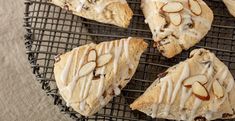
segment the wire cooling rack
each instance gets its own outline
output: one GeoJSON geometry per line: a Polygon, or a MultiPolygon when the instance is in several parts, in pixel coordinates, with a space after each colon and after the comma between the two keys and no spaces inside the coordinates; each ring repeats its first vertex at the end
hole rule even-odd
{"type": "Polygon", "coordinates": [[[130,111],[129,104],[131,103],[146,90],[149,85],[156,79],[158,73],[162,72],[167,69],[167,68],[184,60],[188,57],[190,51],[193,49],[202,47],[210,50],[216,54],[218,58],[222,60],[227,65],[235,78],[235,19],[228,12],[221,0],[206,0],[206,3],[210,6],[213,11],[215,16],[212,28],[203,40],[194,47],[187,51],[184,51],[179,55],[171,59],[167,59],[159,54],[157,50],[153,48],[152,36],[148,27],[144,22],[144,18],[140,6],[140,0],[127,0],[134,13],[134,16],[128,29],[125,29],[111,25],[104,24],[78,17],[60,8],[48,3],[46,0],[26,0],[25,3],[26,7],[25,12],[25,27],[27,31],[25,38],[26,52],[33,71],[37,79],[41,84],[43,90],[54,99],[54,104],[58,106],[62,113],[70,115],[70,117],[76,120],[90,120],[109,121],[150,120],[154,120],[144,114],[137,111],[130,111]],[[122,94],[116,97],[106,106],[93,116],[89,117],[84,117],[71,109],[73,108],[66,107],[65,103],[59,94],[55,82],[53,72],[54,57],[58,54],[69,51],[78,46],[93,42],[97,43],[106,40],[118,39],[130,36],[134,36],[143,37],[149,44],[149,46],[145,53],[141,56],[140,63],[136,72],[136,73],[128,85],[122,90],[122,94]]]}

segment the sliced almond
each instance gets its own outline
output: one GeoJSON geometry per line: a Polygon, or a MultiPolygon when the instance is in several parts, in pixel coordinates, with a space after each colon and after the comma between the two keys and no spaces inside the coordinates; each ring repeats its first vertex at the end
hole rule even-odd
{"type": "Polygon", "coordinates": [[[112,60],[112,55],[110,54],[103,54],[105,55],[100,55],[102,56],[98,57],[97,62],[97,67],[101,67],[105,65],[110,62],[111,58],[112,60]]]}
{"type": "Polygon", "coordinates": [[[93,49],[92,51],[91,49],[88,55],[88,62],[91,61],[96,61],[96,59],[97,55],[96,50],[93,49]]]}
{"type": "Polygon", "coordinates": [[[199,15],[202,13],[201,5],[199,4],[198,0],[188,0],[188,4],[190,9],[192,13],[198,16],[199,15]]]}
{"type": "Polygon", "coordinates": [[[213,83],[212,88],[213,86],[213,91],[214,93],[217,98],[222,98],[224,95],[224,90],[220,83],[219,84],[218,80],[215,80],[213,83]]]}
{"type": "Polygon", "coordinates": [[[182,18],[180,14],[178,13],[169,13],[169,16],[171,23],[177,26],[181,24],[182,18]]]}
{"type": "Polygon", "coordinates": [[[190,77],[183,81],[183,84],[184,86],[189,88],[190,87],[196,82],[198,82],[202,84],[203,85],[207,83],[208,81],[207,77],[204,75],[196,75],[191,77],[190,77]]]}
{"type": "Polygon", "coordinates": [[[164,4],[161,9],[163,11],[169,13],[175,13],[180,11],[183,10],[183,4],[180,2],[169,2],[165,4],[164,4]]]}
{"type": "Polygon", "coordinates": [[[81,67],[81,69],[79,71],[79,77],[83,76],[88,74],[94,70],[96,66],[96,62],[89,62],[87,63],[81,67]]]}
{"type": "Polygon", "coordinates": [[[192,90],[194,95],[200,99],[204,101],[211,99],[210,98],[209,94],[207,90],[201,83],[197,82],[195,82],[192,86],[192,90]]]}

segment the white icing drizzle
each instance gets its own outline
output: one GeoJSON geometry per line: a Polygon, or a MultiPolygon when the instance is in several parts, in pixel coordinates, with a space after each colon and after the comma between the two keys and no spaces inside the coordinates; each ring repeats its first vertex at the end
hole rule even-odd
{"type": "Polygon", "coordinates": [[[207,76],[211,79],[213,75],[214,71],[213,66],[214,66],[214,62],[213,64],[212,62],[208,69],[207,74],[207,76]]]}
{"type": "MultiPolygon", "coordinates": [[[[99,84],[98,87],[98,91],[97,96],[99,99],[101,105],[105,105],[104,97],[102,95],[104,91],[104,80],[105,78],[103,74],[105,70],[105,66],[104,65],[101,69],[101,73],[102,73],[100,76],[99,84]]],[[[108,43],[103,44],[105,47],[105,51],[104,49],[105,53],[109,53],[110,53],[110,52],[113,46],[113,41],[112,43],[111,41],[109,46],[108,43]]],[[[100,57],[103,47],[103,45],[101,49],[100,48],[98,54],[100,57]]]]}
{"type": "Polygon", "coordinates": [[[234,86],[234,80],[235,79],[231,78],[228,83],[227,87],[226,88],[226,92],[230,92],[233,88],[234,86]]]}
{"type": "Polygon", "coordinates": [[[104,44],[101,44],[97,54],[99,57],[102,53],[102,52],[104,44]]]}
{"type": "MultiPolygon", "coordinates": [[[[104,97],[103,99],[102,93],[104,92],[103,85],[104,87],[104,77],[105,79],[104,75],[100,75],[100,79],[99,82],[100,80],[98,87],[97,97],[99,97],[97,98],[102,97],[102,98],[99,99],[100,101],[101,106],[103,101],[104,97]]],[[[103,73],[105,68],[103,66],[102,71],[103,73]]]]}
{"type": "Polygon", "coordinates": [[[119,87],[115,85],[114,88],[114,93],[115,95],[119,95],[121,92],[122,91],[118,88],[119,87]]]}
{"type": "Polygon", "coordinates": [[[159,2],[167,3],[168,2],[173,1],[171,0],[159,0],[159,2]]]}
{"type": "Polygon", "coordinates": [[[110,4],[116,2],[123,3],[121,4],[126,4],[127,3],[126,0],[101,0],[99,1],[95,4],[94,9],[95,9],[97,13],[102,13],[105,8],[110,4]]]}
{"type": "MultiPolygon", "coordinates": [[[[161,85],[162,86],[161,89],[159,98],[158,103],[154,103],[152,110],[152,115],[150,116],[155,117],[156,117],[157,110],[159,105],[162,101],[165,94],[165,92],[168,85],[167,93],[168,93],[167,99],[167,103],[164,109],[163,115],[166,116],[169,114],[170,109],[171,105],[174,101],[179,90],[182,84],[182,81],[188,77],[189,77],[189,75],[190,71],[188,62],[185,62],[184,65],[182,72],[182,74],[180,76],[178,81],[177,82],[176,86],[173,91],[173,89],[172,80],[170,76],[167,76],[160,79],[161,85]]],[[[185,95],[187,94],[183,95],[186,96],[183,98],[188,98],[190,94],[190,91],[189,94],[185,95]]],[[[180,104],[181,103],[186,101],[186,99],[181,99],[181,100],[180,104]]],[[[183,105],[182,103],[181,105],[183,105]]]]}
{"type": "Polygon", "coordinates": [[[201,74],[202,74],[206,73],[210,65],[209,63],[207,64],[206,65],[202,71],[201,70],[201,74]]]}
{"type": "MultiPolygon", "coordinates": [[[[115,44],[115,54],[113,66],[114,70],[113,69],[115,75],[117,72],[117,67],[118,61],[121,55],[120,55],[122,51],[123,46],[124,48],[124,54],[126,58],[128,66],[131,68],[133,68],[133,66],[130,62],[129,57],[129,42],[131,38],[130,36],[128,39],[124,39],[120,40],[119,46],[117,41],[115,44]]],[[[113,86],[114,90],[114,94],[117,95],[119,95],[121,92],[120,88],[118,86],[114,80],[113,86]]]]}
{"type": "MultiPolygon", "coordinates": [[[[168,91],[168,96],[167,100],[169,100],[166,102],[170,103],[170,96],[172,92],[172,81],[170,77],[171,76],[166,76],[160,79],[161,87],[160,95],[158,101],[154,101],[156,102],[152,105],[154,105],[152,109],[152,117],[155,117],[156,115],[158,106],[161,104],[165,95],[167,86],[168,86],[167,93],[168,91]]],[[[163,115],[167,115],[169,114],[170,106],[171,105],[166,105],[168,106],[165,106],[164,110],[163,115]]]]}
{"type": "Polygon", "coordinates": [[[81,58],[79,62],[79,65],[78,65],[76,74],[74,78],[75,78],[75,81],[78,80],[79,76],[79,71],[82,66],[84,62],[85,57],[87,54],[90,47],[88,45],[85,49],[85,51],[81,58]]]}
{"type": "Polygon", "coordinates": [[[158,108],[158,104],[156,103],[154,103],[152,107],[152,112],[151,117],[154,118],[156,117],[156,115],[158,108]]]}
{"type": "Polygon", "coordinates": [[[87,98],[91,85],[92,80],[93,76],[93,75],[92,71],[88,76],[86,81],[87,81],[86,85],[84,90],[82,90],[83,92],[83,99],[87,98]]]}
{"type": "Polygon", "coordinates": [[[164,111],[163,115],[166,116],[169,114],[170,108],[171,107],[170,104],[171,96],[173,89],[172,80],[170,76],[167,76],[167,80],[166,78],[167,84],[167,103],[164,109],[164,111]]]}
{"type": "Polygon", "coordinates": [[[226,70],[228,70],[226,66],[225,66],[221,69],[220,69],[218,74],[217,77],[220,83],[222,84],[226,78],[228,74],[228,71],[226,70]]]}
{"type": "Polygon", "coordinates": [[[83,100],[80,102],[79,109],[82,111],[86,110],[85,109],[85,100],[83,100]]]}
{"type": "Polygon", "coordinates": [[[159,98],[158,102],[160,105],[161,101],[162,103],[163,97],[165,94],[166,89],[167,85],[167,81],[163,78],[160,79],[160,80],[162,84],[161,87],[160,95],[159,98]]]}
{"type": "Polygon", "coordinates": [[[83,97],[86,84],[87,78],[87,76],[84,76],[86,77],[82,77],[85,79],[80,82],[81,84],[82,82],[81,86],[82,84],[81,89],[79,95],[80,99],[83,100],[83,97]]]}
{"type": "MultiPolygon", "coordinates": [[[[104,79],[104,75],[103,75],[105,68],[105,67],[104,65],[101,69],[101,73],[102,73],[100,76],[100,78],[98,88],[97,97],[101,97],[103,92],[104,79]]],[[[102,44],[102,45],[98,52],[98,56],[100,56],[102,52],[103,48],[103,44],[105,47],[105,54],[107,51],[107,44],[109,43],[106,43],[102,44]]]]}
{"type": "Polygon", "coordinates": [[[192,110],[191,114],[189,118],[189,121],[192,121],[194,118],[194,116],[198,108],[201,104],[202,102],[199,98],[195,98],[195,99],[192,110]]]}
{"type": "MultiPolygon", "coordinates": [[[[203,100],[201,100],[197,98],[196,98],[194,102],[193,108],[189,119],[191,120],[189,121],[193,120],[195,114],[200,105],[201,105],[202,101],[203,100]]],[[[212,63],[211,64],[210,66],[210,63],[209,63],[206,65],[201,73],[202,74],[204,74],[210,70],[208,68],[211,66],[212,67],[213,66],[213,62],[214,58],[211,54],[210,57],[210,59],[212,63]]],[[[208,92],[211,90],[212,85],[213,81],[210,81],[207,88],[208,92]]],[[[210,71],[209,73],[211,73],[210,71]]]]}
{"type": "Polygon", "coordinates": [[[183,71],[182,69],[182,74],[180,76],[179,80],[178,80],[174,90],[173,93],[171,100],[171,104],[173,104],[175,100],[177,94],[182,84],[183,80],[187,78],[188,76],[189,78],[189,75],[190,71],[188,62],[186,61],[184,64],[183,71]]]}
{"type": "Polygon", "coordinates": [[[188,93],[186,87],[182,86],[183,90],[182,88],[182,93],[180,101],[180,110],[182,110],[184,108],[185,104],[185,103],[192,93],[192,89],[190,89],[189,88],[188,93]]]}
{"type": "MultiPolygon", "coordinates": [[[[158,107],[158,102],[157,97],[154,101],[154,103],[152,105],[152,110],[151,117],[154,118],[156,117],[156,115],[158,107]]],[[[160,81],[158,77],[155,81],[160,81]]]]}
{"type": "MultiPolygon", "coordinates": [[[[100,77],[98,88],[97,97],[98,97],[102,96],[103,91],[104,93],[104,87],[103,89],[104,83],[104,76],[105,75],[101,74],[100,77]]],[[[102,72],[101,73],[104,73],[105,67],[102,67],[102,72]]]]}
{"type": "Polygon", "coordinates": [[[173,86],[171,77],[169,75],[168,77],[170,78],[167,78],[168,86],[168,92],[167,90],[168,94],[167,99],[167,103],[170,103],[171,95],[173,90],[173,86]]]}
{"type": "Polygon", "coordinates": [[[69,71],[70,68],[72,63],[74,52],[73,50],[72,53],[68,58],[65,65],[64,69],[62,70],[60,78],[64,85],[66,85],[66,81],[68,77],[69,71]]]}
{"type": "Polygon", "coordinates": [[[118,41],[115,41],[115,54],[114,59],[113,68],[114,76],[117,72],[117,66],[118,62],[122,49],[123,44],[123,40],[120,40],[120,42],[118,45],[118,41]]]}
{"type": "Polygon", "coordinates": [[[129,56],[129,41],[130,41],[132,37],[130,37],[126,40],[124,40],[124,53],[127,60],[127,63],[130,68],[133,69],[134,67],[130,61],[129,56]]]}

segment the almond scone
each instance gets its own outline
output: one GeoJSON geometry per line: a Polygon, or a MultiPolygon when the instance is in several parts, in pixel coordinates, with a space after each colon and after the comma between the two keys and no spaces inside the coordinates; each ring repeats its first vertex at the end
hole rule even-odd
{"type": "Polygon", "coordinates": [[[188,120],[186,121],[198,120],[202,121],[218,119],[219,118],[226,119],[235,118],[235,93],[234,78],[225,64],[218,59],[214,54],[207,50],[203,49],[196,49],[191,52],[190,58],[166,70],[164,73],[160,74],[150,87],[146,90],[144,94],[137,99],[130,105],[133,110],[139,110],[154,118],[162,118],[176,120],[188,120]]]}
{"type": "Polygon", "coordinates": [[[141,0],[141,7],[143,11],[145,17],[145,21],[149,26],[153,36],[155,42],[154,46],[158,48],[159,52],[166,57],[170,58],[182,52],[182,50],[186,50],[193,46],[201,40],[208,32],[210,30],[213,19],[213,14],[212,10],[208,7],[204,1],[200,0],[141,0]]]}
{"type": "Polygon", "coordinates": [[[103,107],[115,96],[120,94],[121,90],[131,79],[137,68],[141,55],[147,47],[147,43],[145,43],[143,39],[133,38],[127,38],[129,39],[124,39],[107,42],[103,42],[99,44],[95,44],[93,43],[82,46],[75,48],[71,51],[64,54],[56,57],[56,62],[54,65],[54,73],[57,86],[62,97],[66,102],[68,106],[70,106],[76,111],[85,116],[90,116],[99,111],[103,107]]]}
{"type": "Polygon", "coordinates": [[[122,27],[127,28],[133,15],[133,13],[126,1],[127,0],[48,0],[49,2],[67,10],[72,12],[73,14],[89,19],[104,23],[111,24],[122,27]]]}

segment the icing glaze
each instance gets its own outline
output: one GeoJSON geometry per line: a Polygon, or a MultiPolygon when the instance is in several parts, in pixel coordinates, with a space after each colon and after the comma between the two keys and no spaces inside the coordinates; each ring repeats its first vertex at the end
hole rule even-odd
{"type": "Polygon", "coordinates": [[[62,81],[64,85],[66,85],[65,80],[66,82],[69,72],[69,70],[71,66],[73,58],[74,51],[72,51],[72,53],[68,58],[68,60],[67,60],[64,68],[61,74],[60,78],[62,81]]]}

